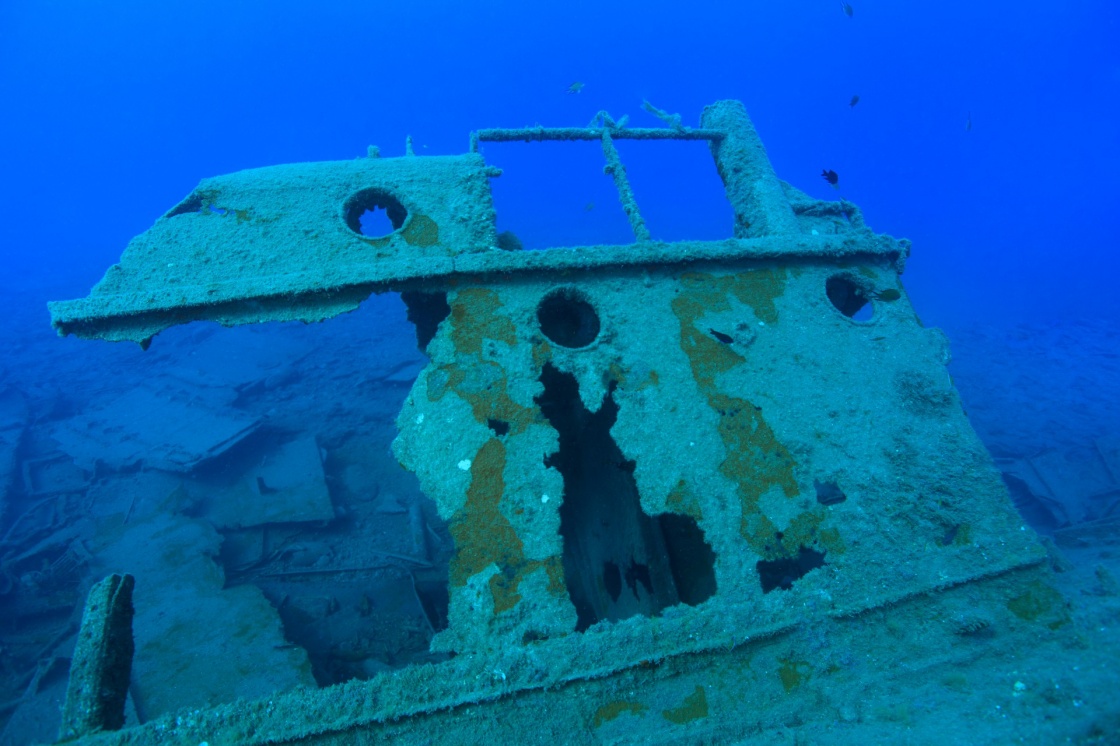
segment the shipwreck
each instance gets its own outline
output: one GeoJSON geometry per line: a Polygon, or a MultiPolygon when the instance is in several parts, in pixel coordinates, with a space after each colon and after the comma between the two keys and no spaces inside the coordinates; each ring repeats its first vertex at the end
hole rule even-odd
{"type": "Polygon", "coordinates": [[[577,743],[722,741],[750,736],[776,722],[797,724],[825,705],[840,719],[859,719],[854,690],[908,686],[939,667],[966,668],[1069,621],[1048,574],[1045,550],[1017,513],[947,374],[948,344],[942,332],[922,325],[900,281],[911,245],[868,228],[856,204],[813,199],[777,177],[742,104],[724,100],[705,108],[698,126],[633,127],[602,114],[588,127],[479,130],[464,155],[384,157],[273,166],[208,179],[134,240],[87,297],[49,305],[59,334],[148,345],[167,327],[202,319],[229,326],[288,320],[321,321],[352,310],[374,293],[400,293],[427,359],[400,411],[393,452],[436,506],[455,543],[447,574],[446,619],[430,644],[439,659],[326,688],[302,687],[86,736],[91,743],[253,743],[524,742],[577,743]],[[635,237],[631,244],[521,250],[498,235],[490,182],[501,175],[479,151],[495,142],[598,141],[635,237]],[[734,213],[734,235],[717,241],[655,241],[647,229],[614,142],[628,139],[705,141],[734,213]],[[360,217],[383,210],[393,230],[367,236],[360,217]]]}

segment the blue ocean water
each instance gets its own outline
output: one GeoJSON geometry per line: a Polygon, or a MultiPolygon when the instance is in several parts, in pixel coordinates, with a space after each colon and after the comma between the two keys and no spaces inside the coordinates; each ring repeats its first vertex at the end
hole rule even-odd
{"type": "MultiPolygon", "coordinates": [[[[204,177],[274,163],[352,158],[377,143],[386,155],[400,155],[410,134],[425,153],[463,153],[470,130],[491,126],[585,125],[598,110],[656,124],[638,109],[644,98],[695,125],[702,106],[724,97],[744,100],[780,177],[821,198],[833,195],[818,175],[825,167],[839,172],[843,196],[862,206],[875,230],[912,238],[917,249],[905,281],[930,323],[980,319],[1002,323],[1118,314],[1112,283],[1117,247],[1111,187],[1119,157],[1117,6],[1102,1],[1071,4],[946,2],[911,6],[871,0],[846,17],[839,2],[639,4],[572,2],[526,6],[501,3],[199,3],[187,9],[129,2],[13,2],[1,7],[4,201],[7,213],[5,288],[55,286],[64,295],[80,295],[118,256],[124,245],[204,177]],[[573,81],[586,84],[578,95],[565,94],[573,81]]],[[[648,198],[664,200],[667,236],[695,210],[718,221],[720,207],[654,179],[648,198]]],[[[594,170],[574,172],[558,177],[592,193],[603,180],[594,170]]]]}
{"type": "MultiPolygon", "coordinates": [[[[820,200],[842,197],[859,205],[872,229],[914,241],[903,283],[925,325],[945,328],[954,351],[953,375],[977,430],[998,461],[1025,517],[1043,532],[1115,516],[1106,478],[1084,470],[1120,436],[1120,236],[1116,224],[1120,142],[1120,7],[1115,2],[852,2],[850,16],[837,0],[652,2],[322,2],[153,3],[130,0],[6,0],[0,4],[0,200],[6,217],[0,245],[0,392],[29,424],[18,448],[6,512],[0,511],[3,556],[15,564],[16,519],[35,505],[34,470],[58,453],[56,429],[97,409],[140,381],[182,380],[294,432],[299,421],[321,421],[320,444],[361,450],[347,436],[361,432],[385,461],[386,432],[361,418],[391,424],[409,383],[368,374],[369,359],[345,355],[376,340],[379,370],[418,360],[412,332],[395,297],[374,298],[359,312],[319,326],[222,330],[204,324],[173,329],[156,338],[151,349],[55,337],[45,302],[84,296],[126,246],[207,177],[275,164],[357,158],[375,144],[386,157],[404,154],[407,136],[420,156],[464,153],[470,131],[485,127],[586,126],[601,111],[643,127],[660,124],[640,106],[646,100],[696,127],[704,105],[726,98],[743,100],[779,177],[820,200]],[[312,394],[324,385],[371,398],[357,414],[312,394]],[[1047,473],[1073,482],[1037,499],[1047,473]],[[822,169],[838,172],[838,191],[821,178],[822,169]]],[[[485,145],[486,159],[506,172],[493,183],[500,230],[514,230],[528,248],[630,241],[629,229],[595,143],[568,145],[485,145]]],[[[733,219],[705,145],[698,143],[620,143],[622,154],[654,239],[730,237],[733,219]]],[[[40,651],[10,630],[0,652],[13,683],[0,698],[19,696],[40,651]]],[[[147,470],[141,457],[110,464],[93,456],[73,467],[87,475],[147,470]]],[[[372,674],[387,656],[365,670],[316,670],[319,683],[372,674]]],[[[416,655],[416,640],[399,642],[396,654],[416,655]]]]}

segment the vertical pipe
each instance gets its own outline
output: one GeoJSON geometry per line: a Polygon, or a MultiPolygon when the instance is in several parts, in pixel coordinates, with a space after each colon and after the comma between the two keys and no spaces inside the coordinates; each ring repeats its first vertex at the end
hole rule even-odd
{"type": "Polygon", "coordinates": [[[701,118],[702,128],[719,130],[725,133],[724,139],[709,142],[727,196],[735,212],[735,237],[745,238],[779,234],[796,234],[800,232],[799,225],[769,160],[764,147],[740,101],[724,100],[706,107],[701,118]]]}

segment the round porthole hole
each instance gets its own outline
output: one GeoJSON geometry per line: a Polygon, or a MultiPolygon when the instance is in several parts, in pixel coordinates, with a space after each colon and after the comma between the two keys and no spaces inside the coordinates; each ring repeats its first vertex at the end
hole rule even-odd
{"type": "Polygon", "coordinates": [[[375,238],[387,236],[402,227],[408,215],[407,210],[399,200],[382,189],[371,188],[358,191],[346,201],[344,208],[344,219],[350,230],[364,237],[375,238]]]}
{"type": "Polygon", "coordinates": [[[550,340],[556,344],[568,348],[579,348],[589,346],[597,337],[600,330],[600,319],[594,308],[583,293],[574,288],[562,288],[551,292],[542,300],[537,309],[537,316],[541,331],[550,340]]]}
{"type": "Polygon", "coordinates": [[[829,300],[840,313],[854,321],[861,322],[871,321],[873,314],[873,308],[867,297],[867,290],[848,276],[843,274],[830,276],[826,282],[826,294],[829,300]]]}

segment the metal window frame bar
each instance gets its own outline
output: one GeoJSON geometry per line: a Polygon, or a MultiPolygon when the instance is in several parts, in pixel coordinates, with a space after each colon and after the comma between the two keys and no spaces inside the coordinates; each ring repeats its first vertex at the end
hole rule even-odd
{"type": "Polygon", "coordinates": [[[702,140],[717,144],[724,139],[725,133],[719,130],[683,128],[631,128],[614,126],[578,128],[548,128],[539,126],[526,128],[492,128],[473,131],[470,137],[470,153],[478,153],[480,142],[587,141],[601,140],[606,164],[603,171],[613,178],[621,203],[637,242],[648,242],[652,239],[641,213],[626,175],[626,169],[614,144],[614,140],[676,140],[687,141],[702,140]]]}

